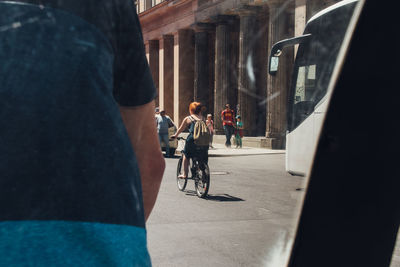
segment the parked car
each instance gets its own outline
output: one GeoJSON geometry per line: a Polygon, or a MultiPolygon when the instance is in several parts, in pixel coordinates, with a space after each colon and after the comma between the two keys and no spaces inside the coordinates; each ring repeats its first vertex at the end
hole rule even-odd
{"type": "MultiPolygon", "coordinates": [[[[176,149],[178,146],[178,140],[176,139],[171,140],[171,138],[168,139],[170,139],[169,144],[169,155],[172,156],[175,154],[176,149]]],[[[173,127],[169,127],[168,132],[169,137],[176,133],[177,129],[175,126],[171,126],[173,127]]],[[[161,142],[161,145],[162,151],[166,151],[166,144],[163,142],[161,142]]]]}

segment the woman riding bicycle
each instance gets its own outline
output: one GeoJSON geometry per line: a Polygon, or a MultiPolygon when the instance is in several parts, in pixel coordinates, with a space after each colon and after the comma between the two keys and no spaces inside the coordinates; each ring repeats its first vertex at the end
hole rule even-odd
{"type": "Polygon", "coordinates": [[[182,132],[189,127],[189,135],[187,136],[185,145],[182,151],[183,155],[183,172],[177,178],[187,178],[188,174],[189,158],[195,156],[199,158],[204,162],[208,163],[208,147],[198,147],[194,142],[193,134],[195,122],[199,120],[205,120],[201,114],[202,111],[205,111],[205,107],[201,103],[197,102],[192,102],[189,106],[189,111],[190,115],[186,117],[182,122],[179,128],[175,134],[170,137],[175,138],[182,132]]]}

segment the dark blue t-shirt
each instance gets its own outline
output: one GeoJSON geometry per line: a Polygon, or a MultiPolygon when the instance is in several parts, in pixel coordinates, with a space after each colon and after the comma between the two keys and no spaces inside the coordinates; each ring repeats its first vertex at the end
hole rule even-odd
{"type": "Polygon", "coordinates": [[[30,4],[0,1],[0,212],[0,266],[149,266],[150,261],[146,246],[146,236],[140,178],[136,158],[120,115],[118,105],[127,106],[144,105],[155,98],[155,90],[145,56],[140,27],[133,2],[129,0],[100,1],[88,0],[29,0],[30,4]]]}

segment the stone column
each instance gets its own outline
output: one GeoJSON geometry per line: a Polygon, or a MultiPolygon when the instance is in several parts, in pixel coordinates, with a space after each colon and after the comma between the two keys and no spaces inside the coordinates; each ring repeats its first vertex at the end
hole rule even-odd
{"type": "Polygon", "coordinates": [[[256,136],[257,127],[257,114],[256,110],[257,100],[256,76],[255,72],[256,68],[255,63],[258,61],[254,58],[257,56],[256,51],[256,36],[255,31],[256,21],[255,12],[249,9],[240,11],[240,26],[239,49],[239,61],[238,68],[239,66],[238,85],[238,115],[241,115],[244,128],[243,133],[247,136],[256,136]]]}
{"type": "MultiPolygon", "coordinates": [[[[158,96],[159,94],[159,41],[157,40],[149,40],[148,43],[148,53],[147,53],[150,70],[152,75],[155,87],[156,87],[157,93],[158,96]]],[[[159,97],[155,98],[155,103],[157,107],[159,104],[159,97]]]]}
{"type": "Polygon", "coordinates": [[[147,10],[151,8],[152,6],[152,0],[144,0],[144,2],[145,8],[143,9],[147,10]]]}
{"type": "Polygon", "coordinates": [[[207,106],[208,110],[211,104],[209,101],[210,97],[209,94],[209,79],[210,81],[209,72],[209,55],[210,55],[208,42],[209,36],[208,31],[212,29],[212,25],[203,23],[198,23],[192,26],[195,31],[195,67],[194,74],[194,100],[202,103],[207,106]]]}
{"type": "Polygon", "coordinates": [[[194,83],[194,43],[193,39],[194,37],[193,30],[183,29],[174,34],[174,122],[179,125],[182,121],[189,113],[188,108],[189,104],[193,101],[194,83]]]}
{"type": "Polygon", "coordinates": [[[163,35],[159,42],[159,102],[160,108],[165,110],[167,115],[173,118],[174,114],[174,35],[163,35]]]}
{"type": "Polygon", "coordinates": [[[216,23],[215,58],[215,78],[214,101],[214,123],[217,134],[223,134],[223,128],[221,118],[221,111],[225,108],[225,104],[229,103],[230,71],[230,41],[229,24],[230,16],[218,16],[216,23]]]}
{"type": "MultiPolygon", "coordinates": [[[[209,92],[209,98],[208,103],[210,103],[207,113],[212,114],[214,114],[214,106],[215,78],[215,28],[214,26],[214,30],[208,33],[208,46],[209,56],[208,60],[209,78],[208,84],[209,92]]],[[[215,120],[215,118],[212,119],[215,120]]]]}
{"type": "Polygon", "coordinates": [[[238,103],[239,79],[239,70],[240,44],[240,21],[239,16],[236,16],[235,20],[230,23],[230,37],[229,41],[230,45],[229,66],[229,74],[230,76],[228,92],[228,102],[237,115],[239,106],[238,103]]]}
{"type": "Polygon", "coordinates": [[[256,37],[257,49],[256,55],[258,56],[255,59],[257,67],[255,73],[256,71],[256,80],[257,96],[258,96],[256,109],[257,117],[257,127],[256,136],[265,136],[266,128],[266,109],[267,103],[266,99],[267,83],[267,77],[268,73],[267,69],[268,61],[268,53],[267,49],[268,45],[268,17],[265,6],[262,10],[257,17],[256,37]]]}
{"type": "MultiPolygon", "coordinates": [[[[293,66],[293,48],[289,47],[284,49],[284,51],[280,58],[279,68],[278,73],[274,76],[268,75],[267,82],[267,111],[266,134],[266,139],[267,146],[276,149],[281,149],[285,147],[287,101],[287,92],[291,75],[291,69],[293,66]]],[[[270,1],[269,4],[269,52],[272,45],[278,41],[287,38],[292,37],[293,33],[293,25],[290,25],[291,20],[286,10],[282,10],[279,6],[279,1],[270,1]]]]}
{"type": "Polygon", "coordinates": [[[138,13],[144,12],[142,11],[145,11],[145,0],[137,0],[138,2],[138,7],[137,5],[138,13]]]}
{"type": "MultiPolygon", "coordinates": [[[[305,28],[306,22],[306,1],[308,0],[295,0],[295,36],[301,36],[303,33],[305,28]]],[[[297,53],[298,45],[296,45],[295,48],[295,54],[297,53]]]]}

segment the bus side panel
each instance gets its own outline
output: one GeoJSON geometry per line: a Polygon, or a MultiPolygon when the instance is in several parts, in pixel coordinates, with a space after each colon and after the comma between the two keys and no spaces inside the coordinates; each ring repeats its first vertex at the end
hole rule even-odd
{"type": "Polygon", "coordinates": [[[311,137],[314,135],[314,115],[311,115],[302,122],[294,132],[291,132],[286,135],[286,171],[292,174],[296,175],[305,176],[309,171],[313,157],[313,153],[310,153],[310,151],[314,151],[315,147],[315,139],[311,137]],[[294,146],[297,149],[293,149],[294,146]]]}
{"type": "Polygon", "coordinates": [[[316,146],[320,136],[327,109],[329,104],[331,93],[331,91],[328,91],[327,95],[320,103],[315,109],[314,112],[314,129],[313,138],[315,141],[315,146],[312,151],[314,155],[315,154],[316,146]]]}

